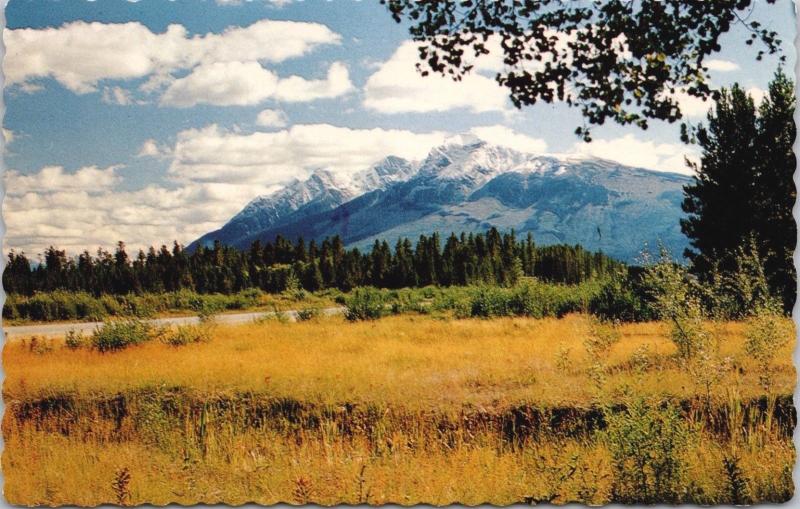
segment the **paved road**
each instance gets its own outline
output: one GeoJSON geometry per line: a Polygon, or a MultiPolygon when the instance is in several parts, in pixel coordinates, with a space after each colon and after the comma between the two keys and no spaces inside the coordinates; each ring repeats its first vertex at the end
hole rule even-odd
{"type": "MultiPolygon", "coordinates": [[[[34,335],[41,336],[64,336],[69,329],[78,332],[91,332],[103,324],[101,322],[76,322],[72,323],[57,323],[11,326],[2,326],[6,339],[29,337],[34,335]]],[[[276,312],[246,312],[214,315],[216,322],[224,324],[237,324],[250,323],[257,319],[274,316],[276,312]]],[[[197,316],[159,318],[145,321],[157,326],[195,324],[200,322],[197,316]]],[[[337,307],[321,309],[321,312],[326,315],[333,315],[342,313],[345,308],[337,307]]],[[[282,312],[292,320],[296,319],[297,313],[296,309],[282,312]]]]}

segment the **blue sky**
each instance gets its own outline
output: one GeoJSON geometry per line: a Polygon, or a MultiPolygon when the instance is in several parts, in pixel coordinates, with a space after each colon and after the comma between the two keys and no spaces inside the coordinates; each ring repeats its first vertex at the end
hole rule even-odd
{"type": "MultiPolygon", "coordinates": [[[[514,110],[491,76],[500,63],[490,57],[478,63],[478,72],[460,84],[417,76],[413,49],[404,26],[396,24],[378,2],[345,0],[322,1],[128,0],[11,0],[6,9],[6,151],[5,246],[35,254],[51,243],[73,252],[126,240],[132,247],[191,240],[221,225],[251,199],[322,167],[343,174],[353,173],[390,154],[419,159],[450,134],[471,131],[490,141],[533,152],[585,153],[655,170],[685,172],[682,156],[694,150],[679,143],[677,126],[654,121],[648,131],[610,125],[595,129],[593,144],[581,143],[572,132],[582,121],[577,112],[559,104],[514,110]]],[[[775,58],[755,62],[756,49],[745,46],[743,27],[726,34],[722,50],[710,63],[713,84],[723,86],[738,82],[758,97],[777,66],[775,58]]],[[[773,6],[760,1],[750,18],[780,32],[789,70],[794,68],[794,15],[790,1],[784,0],[773,6]]],[[[682,104],[691,121],[700,121],[709,105],[686,99],[682,104]]]]}

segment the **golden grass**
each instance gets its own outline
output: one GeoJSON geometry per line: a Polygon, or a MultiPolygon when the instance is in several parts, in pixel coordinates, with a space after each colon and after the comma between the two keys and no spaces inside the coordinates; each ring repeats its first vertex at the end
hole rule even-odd
{"type": "MultiPolygon", "coordinates": [[[[350,324],[339,318],[286,324],[270,321],[261,324],[215,327],[212,341],[178,348],[154,342],[115,353],[101,353],[86,349],[74,351],[58,347],[47,353],[35,353],[23,342],[12,342],[4,348],[5,388],[6,400],[24,400],[59,394],[106,395],[154,387],[176,387],[200,393],[228,393],[251,392],[312,402],[376,402],[413,408],[501,407],[520,402],[543,405],[585,405],[597,399],[614,399],[628,387],[640,394],[687,398],[705,391],[670,355],[675,351],[663,323],[623,324],[621,341],[612,347],[606,362],[610,369],[604,394],[596,394],[587,375],[590,360],[582,343],[588,332],[588,319],[577,314],[561,319],[440,320],[415,316],[390,317],[379,321],[350,324]],[[629,360],[645,345],[652,366],[642,373],[631,367],[629,360]]],[[[757,367],[744,351],[743,324],[729,323],[715,328],[721,355],[733,357],[732,368],[714,390],[719,397],[734,388],[745,399],[761,395],[757,367]]],[[[796,375],[791,358],[794,341],[776,354],[775,393],[792,394],[796,375]]]]}
{"type": "MultiPolygon", "coordinates": [[[[674,356],[666,325],[655,323],[622,325],[621,338],[604,357],[605,383],[598,390],[590,377],[592,363],[583,342],[589,333],[589,318],[577,314],[559,319],[445,320],[407,314],[374,322],[349,323],[338,317],[286,324],[274,321],[242,326],[214,326],[211,341],[176,348],[156,341],[106,355],[89,349],[69,350],[56,339],[49,348],[31,348],[31,340],[6,343],[4,353],[6,414],[3,422],[5,495],[11,503],[26,505],[94,505],[102,503],[294,503],[505,504],[540,501],[604,504],[614,500],[614,467],[609,441],[590,419],[599,416],[593,406],[623,402],[632,396],[669,398],[691,403],[683,416],[691,430],[691,444],[680,457],[686,466],[682,500],[702,504],[731,503],[732,485],[722,460],[736,458],[750,502],[785,501],[793,494],[791,471],[795,459],[790,418],[777,423],[773,408],[750,403],[766,395],[759,384],[759,369],[744,351],[744,324],[728,323],[711,327],[722,355],[733,361],[713,390],[713,411],[703,406],[705,389],[674,356]],[[555,410],[564,410],[561,429],[554,425],[555,410]],[[636,361],[647,356],[646,367],[636,361]]],[[[793,342],[776,354],[773,393],[791,395],[796,380],[791,358],[793,342]]]]}
{"type": "MultiPolygon", "coordinates": [[[[92,505],[117,502],[113,486],[116,474],[124,468],[131,472],[130,502],[134,504],[255,503],[382,504],[512,504],[532,499],[599,504],[610,502],[613,475],[609,453],[601,441],[566,439],[529,443],[517,449],[499,444],[494,436],[485,438],[483,445],[419,450],[403,446],[376,451],[369,441],[308,437],[300,443],[285,434],[256,430],[216,436],[205,458],[184,457],[180,449],[157,447],[142,440],[100,443],[54,433],[42,433],[29,426],[9,434],[3,459],[6,497],[11,503],[25,505],[92,505]]],[[[754,501],[783,501],[791,496],[794,451],[790,441],[773,441],[756,448],[741,447],[736,451],[754,501]]],[[[703,504],[730,503],[729,488],[721,458],[731,456],[731,446],[704,437],[690,450],[687,459],[691,490],[690,501],[703,504]]],[[[403,444],[402,437],[394,436],[394,443],[403,444]]]]}

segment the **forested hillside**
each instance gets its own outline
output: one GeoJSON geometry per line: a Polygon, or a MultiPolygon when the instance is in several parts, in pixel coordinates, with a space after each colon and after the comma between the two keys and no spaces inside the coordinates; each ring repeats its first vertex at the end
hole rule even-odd
{"type": "Polygon", "coordinates": [[[65,251],[52,247],[46,250],[42,263],[33,263],[23,254],[10,252],[3,280],[6,291],[12,294],[30,295],[36,292],[57,290],[82,291],[98,295],[172,291],[188,289],[203,293],[230,293],[249,288],[259,288],[271,293],[301,287],[310,290],[337,288],[345,291],[360,286],[395,288],[434,285],[460,285],[487,283],[508,285],[516,283],[522,276],[533,276],[551,282],[576,283],[611,273],[620,267],[620,263],[600,253],[592,253],[579,246],[557,245],[537,247],[531,235],[520,241],[513,232],[502,234],[494,227],[483,234],[452,234],[444,240],[438,233],[420,236],[415,242],[402,238],[392,248],[386,241],[376,241],[369,252],[346,248],[339,237],[327,238],[319,244],[298,239],[295,243],[279,236],[274,243],[253,242],[249,250],[240,250],[217,243],[212,247],[189,252],[176,242],[171,250],[164,246],[143,251],[132,257],[121,241],[114,253],[101,249],[94,256],[87,251],[74,258],[68,257],[65,251]]]}

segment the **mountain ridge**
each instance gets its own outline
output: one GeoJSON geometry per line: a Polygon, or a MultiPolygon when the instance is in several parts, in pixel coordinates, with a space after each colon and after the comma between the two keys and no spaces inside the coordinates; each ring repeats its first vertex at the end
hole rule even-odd
{"type": "MultiPolygon", "coordinates": [[[[302,236],[308,240],[340,235],[347,246],[368,248],[376,238],[392,242],[401,237],[414,238],[423,233],[478,232],[492,226],[525,234],[531,231],[539,244],[569,243],[604,252],[622,260],[633,261],[645,246],[661,242],[678,257],[689,243],[680,231],[682,188],[691,179],[684,175],[630,167],[599,158],[528,154],[475,139],[462,139],[433,148],[419,164],[391,156],[351,178],[349,186],[332,175],[328,186],[311,186],[311,190],[286,207],[282,215],[267,207],[260,211],[258,197],[221,229],[203,236],[191,246],[207,243],[220,233],[245,233],[235,238],[220,238],[224,243],[245,249],[255,240],[273,240],[278,234],[291,239],[302,236]],[[260,222],[251,215],[269,219],[260,222]]],[[[283,203],[296,189],[310,190],[297,180],[270,197],[259,197],[269,204],[283,203]]]]}

